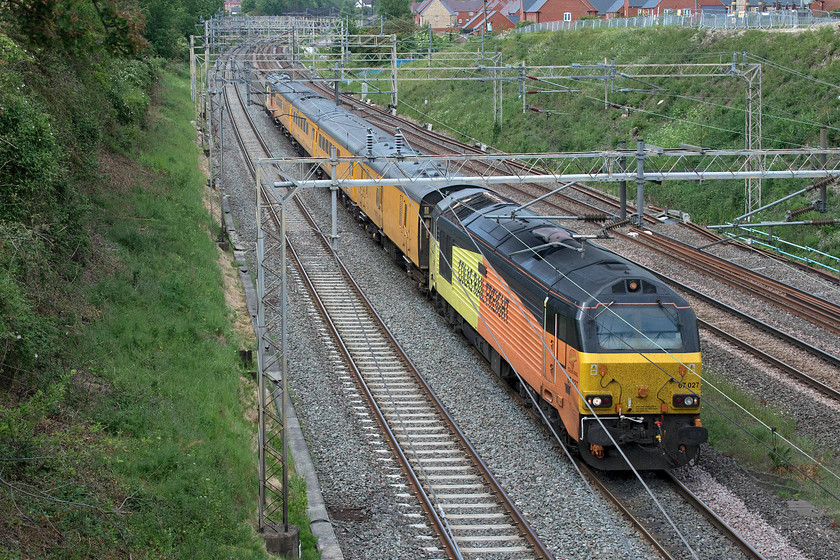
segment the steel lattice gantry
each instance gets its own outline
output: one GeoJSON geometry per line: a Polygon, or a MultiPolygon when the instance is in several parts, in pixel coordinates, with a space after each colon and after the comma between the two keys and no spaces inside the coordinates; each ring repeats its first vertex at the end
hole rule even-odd
{"type": "MultiPolygon", "coordinates": [[[[278,193],[272,190],[262,197],[262,191],[259,187],[256,191],[257,248],[257,306],[258,406],[259,530],[264,534],[289,535],[288,498],[289,476],[286,402],[288,398],[286,297],[287,287],[284,203],[292,196],[293,192],[278,193]],[[275,222],[280,224],[279,228],[264,225],[275,222]]],[[[263,182],[264,168],[257,166],[257,185],[263,182]]]]}
{"type": "MultiPolygon", "coordinates": [[[[582,182],[658,181],[678,180],[702,183],[713,180],[743,180],[748,178],[811,179],[840,176],[840,148],[817,148],[762,150],[716,150],[684,145],[677,149],[667,149],[640,142],[635,149],[615,150],[581,153],[431,155],[411,156],[411,160],[419,163],[416,175],[399,178],[355,179],[340,176],[333,180],[315,180],[315,174],[320,164],[333,161],[327,158],[286,158],[261,160],[261,164],[297,166],[297,178],[289,178],[282,184],[293,184],[299,187],[360,186],[423,184],[443,185],[456,181],[489,185],[498,184],[582,182]],[[645,161],[642,170],[633,170],[629,162],[633,159],[645,161]],[[762,157],[764,164],[761,169],[755,169],[750,161],[762,157]],[[627,170],[620,165],[621,159],[628,160],[627,170]],[[436,178],[423,177],[424,173],[433,172],[436,178]]],[[[402,173],[399,164],[410,158],[375,158],[390,165],[383,172],[402,173]]],[[[371,160],[363,156],[334,158],[336,163],[363,163],[371,160]]]]}
{"type": "MultiPolygon", "coordinates": [[[[816,148],[773,150],[715,150],[686,145],[678,149],[665,149],[639,141],[635,149],[583,153],[509,154],[432,155],[412,156],[411,160],[419,163],[415,176],[383,179],[355,179],[340,176],[330,180],[317,180],[313,177],[320,164],[330,161],[334,166],[343,162],[360,163],[370,160],[364,157],[318,158],[288,158],[264,161],[298,168],[295,178],[275,183],[302,187],[354,186],[362,187],[386,184],[398,186],[411,184],[442,185],[455,181],[488,185],[501,184],[590,182],[635,182],[637,186],[637,208],[644,209],[644,182],[678,180],[700,183],[712,180],[783,179],[835,179],[840,177],[840,148],[816,148]],[[758,168],[753,163],[759,159],[763,164],[758,168]],[[636,160],[635,171],[629,162],[636,160]]],[[[382,174],[401,175],[405,158],[376,158],[389,164],[382,174]]],[[[755,214],[757,209],[732,220],[733,226],[755,214]]],[[[638,212],[637,221],[641,224],[642,212],[638,212]]]]}
{"type": "Polygon", "coordinates": [[[285,236],[285,206],[299,188],[364,187],[386,184],[398,187],[411,184],[445,185],[454,181],[490,185],[499,184],[544,183],[559,185],[553,192],[566,188],[568,182],[606,182],[635,181],[639,189],[637,208],[644,209],[642,184],[646,181],[682,180],[702,182],[712,180],[742,180],[752,178],[803,179],[840,179],[840,148],[785,150],[709,150],[693,147],[668,150],[639,142],[635,150],[615,150],[589,153],[551,154],[412,156],[412,160],[420,163],[413,176],[397,177],[406,158],[377,158],[398,178],[378,179],[353,179],[348,176],[322,180],[315,179],[321,163],[329,162],[334,170],[342,162],[361,163],[371,161],[365,157],[301,158],[262,159],[257,162],[256,193],[268,193],[257,197],[257,288],[259,303],[257,315],[259,384],[259,410],[260,530],[288,531],[288,479],[285,430],[287,423],[283,402],[287,398],[288,318],[286,302],[288,276],[285,236]],[[766,164],[757,170],[752,163],[759,156],[766,164]],[[637,163],[636,169],[621,162],[634,158],[637,163]],[[280,222],[280,228],[267,226],[271,221],[280,222]],[[476,162],[483,171],[475,172],[476,162]]]}

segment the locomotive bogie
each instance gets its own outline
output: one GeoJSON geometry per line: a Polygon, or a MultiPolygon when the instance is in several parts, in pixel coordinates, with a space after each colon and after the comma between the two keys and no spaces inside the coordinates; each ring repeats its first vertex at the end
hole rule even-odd
{"type": "Polygon", "coordinates": [[[671,415],[649,415],[581,417],[582,442],[579,448],[581,457],[588,463],[602,470],[627,470],[627,460],[638,470],[655,470],[683,466],[696,457],[700,445],[708,439],[707,429],[700,426],[697,415],[671,415]]]}

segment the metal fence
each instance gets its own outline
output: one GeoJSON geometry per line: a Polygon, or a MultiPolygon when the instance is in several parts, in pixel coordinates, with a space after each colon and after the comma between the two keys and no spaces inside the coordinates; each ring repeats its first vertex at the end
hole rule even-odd
{"type": "Polygon", "coordinates": [[[625,18],[597,19],[589,19],[570,21],[557,21],[528,25],[513,30],[514,33],[530,33],[542,31],[558,31],[611,28],[638,28],[670,26],[724,29],[728,28],[735,29],[802,28],[823,24],[840,23],[840,14],[825,12],[813,12],[809,10],[798,10],[794,11],[754,12],[738,12],[723,14],[710,14],[706,13],[681,15],[671,14],[625,18]]]}

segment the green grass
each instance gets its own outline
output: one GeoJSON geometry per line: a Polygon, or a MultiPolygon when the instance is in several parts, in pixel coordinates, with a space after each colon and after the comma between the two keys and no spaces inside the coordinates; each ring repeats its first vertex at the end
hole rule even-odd
{"type": "MultiPolygon", "coordinates": [[[[15,402],[8,393],[0,393],[0,521],[0,558],[70,558],[261,559],[269,557],[255,528],[258,500],[256,426],[246,418],[248,409],[255,407],[253,382],[247,380],[236,351],[248,343],[232,330],[232,311],[226,307],[217,250],[208,233],[209,218],[200,198],[205,179],[198,170],[189,75],[180,68],[164,72],[158,97],[138,143],[129,155],[140,164],[119,157],[120,166],[109,165],[110,177],[102,177],[106,187],[90,193],[89,230],[95,252],[74,287],[82,322],[67,325],[60,361],[43,389],[15,402]]],[[[291,522],[299,525],[307,559],[318,557],[306,517],[305,484],[292,477],[291,522]]]]}
{"type": "MultiPolygon", "coordinates": [[[[399,83],[399,112],[422,122],[429,122],[463,141],[480,141],[509,153],[597,151],[616,148],[623,139],[633,148],[637,139],[672,149],[683,143],[723,149],[742,149],[744,145],[746,81],[742,78],[648,78],[642,83],[619,77],[615,88],[650,89],[649,83],[663,88],[657,91],[610,91],[609,98],[612,104],[637,110],[604,109],[604,83],[598,80],[556,81],[581,92],[573,94],[539,94],[526,96],[526,103],[543,108],[545,113],[523,112],[516,84],[505,85],[503,125],[493,125],[493,87],[491,83],[440,80],[399,83]]],[[[636,63],[712,63],[723,69],[736,53],[748,52],[820,81],[811,81],[768,64],[762,68],[762,144],[765,149],[819,146],[819,123],[829,126],[829,146],[840,146],[840,106],[833,83],[840,70],[840,33],[830,28],[786,33],[759,31],[733,32],[672,28],[650,29],[614,29],[518,34],[489,38],[485,52],[501,52],[504,65],[596,65],[612,60],[618,65],[636,63]]],[[[687,211],[697,223],[722,224],[744,213],[744,181],[700,183],[672,182],[645,185],[649,203],[687,211]]],[[[808,244],[830,254],[840,254],[840,227],[821,228],[775,228],[774,233],[800,245],[808,244]]],[[[764,204],[802,188],[810,181],[766,180],[762,188],[764,204]]],[[[797,198],[759,216],[763,219],[783,220],[786,211],[806,205],[813,194],[797,198]]],[[[525,90],[558,89],[549,85],[526,80],[525,90]]],[[[386,69],[378,86],[388,92],[390,72],[386,69]]],[[[375,103],[389,104],[389,95],[369,95],[375,103]]],[[[836,208],[840,200],[836,192],[829,193],[829,208],[836,208]]],[[[479,49],[478,44],[454,45],[453,49],[479,49]]],[[[479,75],[473,64],[462,75],[479,75]]],[[[357,82],[342,87],[359,91],[357,82]]],[[[804,218],[825,217],[811,213],[804,218]]],[[[425,68],[425,60],[414,64],[425,68]]]]}
{"type": "Polygon", "coordinates": [[[127,520],[131,542],[154,557],[211,558],[264,558],[261,541],[253,529],[257,487],[254,449],[254,427],[243,418],[245,389],[236,354],[238,341],[230,330],[230,313],[225,304],[215,247],[207,232],[208,219],[200,198],[204,180],[196,165],[195,131],[189,123],[192,110],[186,77],[167,73],[163,78],[161,102],[140,147],[140,162],[151,172],[128,193],[102,196],[97,215],[105,218],[100,229],[118,263],[112,272],[90,288],[89,301],[104,312],[101,320],[88,327],[77,352],[78,366],[110,391],[92,404],[91,417],[113,440],[115,453],[106,459],[127,490],[126,507],[133,511],[127,520]]]}
{"type": "Polygon", "coordinates": [[[840,497],[840,481],[824,469],[840,474],[840,458],[835,453],[809,438],[797,435],[795,419],[780,413],[770,402],[758,398],[727,381],[725,376],[705,367],[704,372],[705,387],[704,391],[703,422],[708,429],[710,443],[718,452],[732,457],[745,468],[779,477],[796,489],[795,493],[827,508],[836,519],[840,522],[840,502],[829,494],[840,497]]]}

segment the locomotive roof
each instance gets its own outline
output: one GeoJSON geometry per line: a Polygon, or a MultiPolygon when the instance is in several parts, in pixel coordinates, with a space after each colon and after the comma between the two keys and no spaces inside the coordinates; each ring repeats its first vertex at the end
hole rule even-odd
{"type": "Polygon", "coordinates": [[[442,200],[438,206],[448,219],[465,227],[479,243],[480,250],[493,261],[504,275],[504,268],[513,273],[513,264],[527,276],[580,305],[587,305],[594,301],[614,297],[625,292],[625,279],[641,280],[641,293],[674,295],[671,289],[644,269],[588,240],[582,241],[576,238],[575,232],[526,209],[518,211],[512,219],[510,214],[518,205],[492,191],[479,187],[457,192],[442,200]]]}
{"type": "MultiPolygon", "coordinates": [[[[578,305],[584,305],[623,293],[624,279],[641,279],[641,293],[666,294],[681,300],[672,290],[645,270],[588,240],[583,246],[573,231],[528,210],[517,211],[515,218],[500,218],[519,206],[510,200],[481,186],[454,183],[445,187],[405,186],[404,191],[416,201],[437,201],[439,211],[456,224],[467,229],[482,246],[481,251],[490,257],[501,272],[524,274],[578,305]]],[[[372,132],[373,142],[370,152],[376,157],[398,157],[395,137],[343,108],[301,83],[273,76],[269,81],[274,89],[336,141],[353,154],[364,155],[368,153],[368,131],[372,132]]],[[[421,153],[404,144],[400,153],[407,159],[396,165],[371,159],[365,163],[382,175],[391,177],[420,176],[421,168],[425,168],[425,176],[440,176],[437,170],[411,160],[411,156],[421,153]]]]}
{"type": "MultiPolygon", "coordinates": [[[[365,163],[382,176],[398,178],[407,177],[439,177],[443,176],[436,166],[411,160],[411,156],[422,154],[403,142],[398,150],[396,137],[368,122],[314,91],[303,83],[275,77],[271,77],[269,81],[275,91],[287,99],[295,107],[315,123],[317,127],[354,155],[368,155],[368,135],[373,135],[370,153],[373,157],[365,163]],[[374,159],[380,157],[404,157],[405,160],[397,163],[380,161],[374,159]]],[[[436,191],[438,187],[407,185],[403,189],[411,198],[418,202],[431,193],[436,191]]]]}

